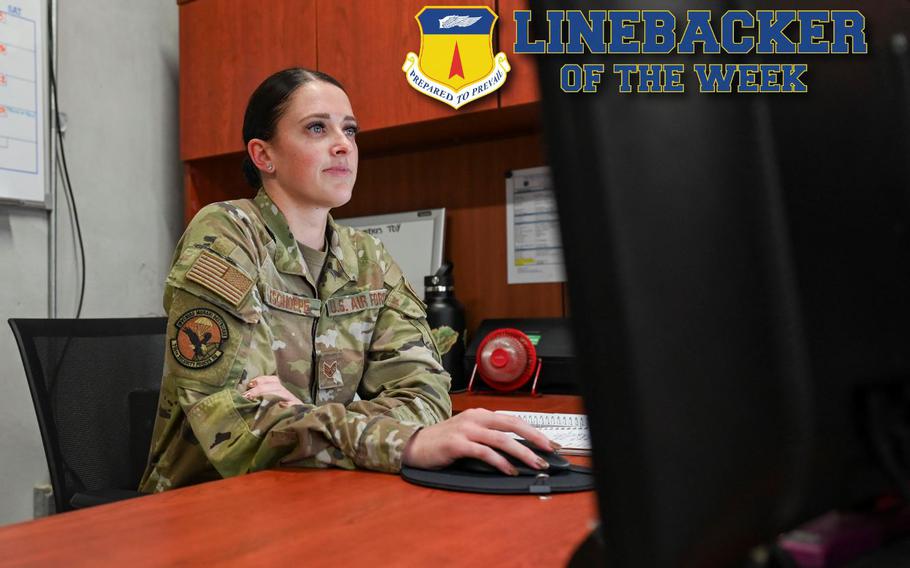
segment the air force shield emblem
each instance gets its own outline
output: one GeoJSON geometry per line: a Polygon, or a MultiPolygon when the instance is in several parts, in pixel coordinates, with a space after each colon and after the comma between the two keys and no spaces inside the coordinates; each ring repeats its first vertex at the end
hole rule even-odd
{"type": "Polygon", "coordinates": [[[421,43],[419,56],[410,51],[402,68],[410,85],[421,93],[446,103],[456,109],[474,100],[494,92],[503,85],[510,68],[504,53],[493,54],[492,41],[493,27],[499,17],[488,7],[426,6],[415,16],[421,31],[421,43]]]}

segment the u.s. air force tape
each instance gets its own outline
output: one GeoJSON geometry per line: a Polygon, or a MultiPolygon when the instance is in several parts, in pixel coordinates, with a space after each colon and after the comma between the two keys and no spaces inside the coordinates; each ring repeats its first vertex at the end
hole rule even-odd
{"type": "Polygon", "coordinates": [[[326,301],[327,311],[330,316],[343,315],[357,312],[368,309],[381,307],[384,305],[388,292],[384,289],[379,289],[341,297],[331,298],[326,301]]]}
{"type": "Polygon", "coordinates": [[[228,328],[223,318],[215,311],[205,308],[197,308],[185,312],[174,324],[177,329],[177,334],[170,344],[172,354],[179,364],[187,368],[198,369],[207,367],[215,363],[223,354],[222,347],[229,336],[228,328]]]}

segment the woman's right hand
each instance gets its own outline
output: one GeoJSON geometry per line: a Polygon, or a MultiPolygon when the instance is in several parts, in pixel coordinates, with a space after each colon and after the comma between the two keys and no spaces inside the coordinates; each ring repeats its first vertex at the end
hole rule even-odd
{"type": "Polygon", "coordinates": [[[555,451],[559,448],[539,431],[520,419],[512,416],[496,413],[483,409],[468,409],[447,420],[421,429],[408,442],[403,453],[402,464],[423,469],[434,469],[446,467],[459,458],[468,457],[483,460],[508,475],[517,475],[519,471],[494,449],[499,449],[519,459],[534,469],[545,469],[548,465],[531,450],[518,442],[505,432],[514,432],[543,450],[555,451]]]}
{"type": "Polygon", "coordinates": [[[249,400],[269,395],[280,400],[279,405],[284,407],[292,405],[304,405],[295,395],[285,388],[282,382],[278,376],[271,375],[269,376],[260,376],[250,380],[247,386],[247,390],[241,395],[249,400]]]}

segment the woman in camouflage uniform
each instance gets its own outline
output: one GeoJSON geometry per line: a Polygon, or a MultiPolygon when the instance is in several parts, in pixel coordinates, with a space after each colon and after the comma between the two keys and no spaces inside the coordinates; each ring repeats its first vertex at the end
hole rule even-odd
{"type": "Polygon", "coordinates": [[[178,242],[163,301],[169,315],[165,369],[150,458],[140,489],[148,493],[280,465],[359,467],[394,472],[404,463],[425,468],[442,467],[463,456],[482,458],[510,475],[518,472],[490,446],[502,449],[539,468],[535,454],[505,434],[511,430],[549,450],[549,440],[521,421],[478,409],[450,418],[449,380],[426,322],[425,307],[380,242],[372,236],[335,224],[328,212],[350,201],[357,170],[356,122],[347,96],[337,80],[318,72],[296,68],[273,74],[252,95],[244,118],[243,135],[248,151],[243,173],[258,193],[256,198],[216,203],[201,209],[178,242]]]}

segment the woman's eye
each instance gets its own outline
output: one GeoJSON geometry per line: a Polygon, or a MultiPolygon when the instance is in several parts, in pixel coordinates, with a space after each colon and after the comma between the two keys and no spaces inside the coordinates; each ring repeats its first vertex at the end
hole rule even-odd
{"type": "Polygon", "coordinates": [[[307,129],[311,132],[315,134],[321,134],[325,132],[325,125],[321,123],[312,123],[307,126],[307,129]]]}
{"type": "Polygon", "coordinates": [[[345,128],[345,132],[348,136],[353,137],[356,135],[359,130],[359,127],[355,126],[349,126],[345,128]]]}

